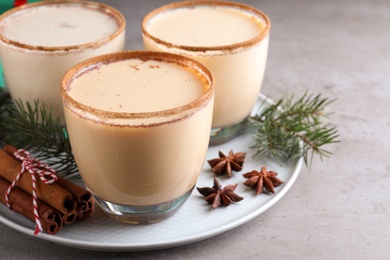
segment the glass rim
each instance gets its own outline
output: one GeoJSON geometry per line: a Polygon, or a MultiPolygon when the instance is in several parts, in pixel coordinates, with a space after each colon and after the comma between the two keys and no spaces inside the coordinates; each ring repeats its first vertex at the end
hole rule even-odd
{"type": "Polygon", "coordinates": [[[105,43],[110,41],[118,36],[125,30],[126,22],[125,18],[121,12],[114,8],[106,4],[89,1],[80,1],[58,0],[53,1],[47,1],[30,3],[19,6],[9,10],[0,15],[0,28],[2,25],[2,23],[8,19],[11,19],[11,16],[16,15],[29,9],[42,7],[43,6],[70,5],[81,6],[97,10],[114,18],[118,26],[117,30],[113,33],[103,38],[98,39],[94,41],[74,45],[54,46],[49,46],[33,45],[26,43],[20,42],[10,39],[6,37],[0,33],[0,40],[6,44],[14,46],[23,49],[46,52],[67,51],[74,50],[91,48],[95,48],[105,43]]]}
{"type": "MultiPolygon", "coordinates": [[[[139,124],[144,127],[149,126],[154,126],[181,120],[190,116],[200,109],[210,103],[214,95],[215,80],[213,75],[209,69],[198,61],[185,57],[181,55],[164,52],[136,50],[128,50],[119,52],[96,56],[81,62],[74,66],[65,74],[61,83],[61,94],[64,105],[68,107],[71,111],[77,110],[82,111],[99,118],[114,120],[138,120],[155,118],[169,118],[162,123],[139,124]],[[169,109],[147,112],[114,112],[92,107],[84,104],[76,100],[69,95],[68,89],[73,80],[85,71],[96,66],[129,59],[153,60],[172,63],[175,63],[196,73],[205,80],[208,89],[199,97],[186,104],[169,109]],[[187,111],[191,111],[191,113],[175,118],[175,115],[179,115],[187,111]],[[174,117],[172,120],[168,117],[174,117]]],[[[103,120],[94,120],[90,118],[87,119],[104,124],[103,120]]],[[[125,122],[118,125],[134,125],[128,122],[125,122]]],[[[74,112],[83,117],[79,112],[74,112]]],[[[110,122],[109,125],[117,125],[110,122]]]]}
{"type": "Polygon", "coordinates": [[[262,41],[269,33],[271,26],[271,22],[268,16],[263,12],[249,5],[244,4],[240,3],[227,1],[209,0],[199,0],[195,1],[186,1],[173,3],[164,5],[153,10],[146,15],[143,20],[141,26],[142,32],[144,36],[159,44],[163,45],[168,48],[173,48],[180,49],[185,51],[194,52],[220,51],[222,52],[233,51],[242,48],[248,48],[253,46],[262,41]],[[175,44],[161,39],[157,37],[152,35],[147,29],[149,21],[158,15],[166,11],[189,7],[199,6],[203,6],[205,5],[209,5],[225,7],[231,8],[235,8],[244,12],[248,12],[253,14],[257,17],[259,17],[264,20],[265,24],[265,29],[259,34],[255,37],[248,40],[242,41],[235,43],[226,45],[214,46],[196,46],[175,44]]]}

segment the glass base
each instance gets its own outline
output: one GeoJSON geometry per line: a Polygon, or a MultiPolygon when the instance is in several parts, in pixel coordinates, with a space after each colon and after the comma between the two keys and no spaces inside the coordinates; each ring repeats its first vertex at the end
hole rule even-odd
{"type": "Polygon", "coordinates": [[[182,196],[174,200],[166,202],[159,204],[147,206],[133,206],[116,204],[102,200],[96,196],[94,196],[95,200],[108,216],[122,222],[133,224],[150,224],[159,222],[175,214],[177,210],[181,207],[191,194],[193,189],[182,196]]]}
{"type": "Polygon", "coordinates": [[[244,129],[246,124],[247,124],[247,119],[246,119],[241,122],[237,124],[224,127],[212,128],[211,131],[210,137],[209,146],[217,145],[225,143],[231,140],[235,137],[240,134],[240,132],[244,129]]]}

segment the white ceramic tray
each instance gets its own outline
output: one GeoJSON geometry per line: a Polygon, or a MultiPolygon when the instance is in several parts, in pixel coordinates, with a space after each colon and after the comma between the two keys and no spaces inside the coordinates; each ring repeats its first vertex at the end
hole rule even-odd
{"type": "MultiPolygon", "coordinates": [[[[244,200],[226,207],[214,209],[205,201],[203,196],[195,189],[186,203],[175,215],[168,219],[156,224],[135,226],[118,222],[108,217],[97,207],[91,217],[85,220],[77,221],[71,225],[63,227],[61,231],[55,235],[50,235],[43,233],[34,236],[35,224],[0,204],[0,222],[14,229],[37,238],[72,247],[100,251],[142,251],[168,248],[196,242],[212,237],[232,229],[254,218],[271,207],[284,196],[293,184],[298,176],[303,163],[302,159],[284,165],[266,158],[253,157],[254,152],[249,147],[251,143],[252,133],[246,133],[223,145],[210,147],[207,154],[207,160],[218,157],[218,150],[227,154],[231,148],[235,152],[247,152],[243,170],[239,172],[234,172],[233,177],[227,178],[223,175],[217,177],[222,186],[238,183],[236,193],[244,197],[244,200]],[[285,182],[275,189],[275,194],[261,194],[256,196],[254,190],[242,184],[246,180],[241,174],[254,170],[259,170],[263,164],[269,169],[279,172],[278,177],[285,182]]],[[[215,174],[210,171],[209,165],[206,161],[196,186],[201,187],[212,186],[215,174]]],[[[271,102],[261,95],[254,111],[263,105],[271,102]]]]}

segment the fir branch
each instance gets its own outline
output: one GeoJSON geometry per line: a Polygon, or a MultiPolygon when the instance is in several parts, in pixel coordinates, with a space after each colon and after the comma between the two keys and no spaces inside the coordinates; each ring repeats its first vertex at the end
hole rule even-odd
{"type": "Polygon", "coordinates": [[[322,158],[324,156],[328,157],[331,153],[323,148],[324,145],[339,142],[336,127],[322,122],[323,119],[328,117],[330,114],[326,112],[326,108],[335,100],[330,100],[326,98],[322,98],[320,94],[315,96],[305,93],[302,97],[295,101],[293,96],[285,100],[282,99],[266,108],[258,114],[250,118],[248,123],[255,128],[254,143],[250,148],[256,149],[256,155],[265,155],[276,158],[283,161],[303,157],[306,165],[310,164],[314,155],[318,155],[322,158]]]}
{"type": "MultiPolygon", "coordinates": [[[[285,161],[303,157],[307,166],[311,161],[314,155],[329,156],[330,152],[322,148],[325,145],[338,142],[337,129],[329,124],[325,124],[321,121],[330,115],[325,112],[328,105],[334,101],[320,96],[304,95],[296,101],[293,101],[294,97],[283,99],[267,107],[261,112],[249,118],[249,124],[255,128],[254,143],[250,148],[256,149],[256,155],[267,155],[285,161]]],[[[0,89],[0,145],[2,146],[7,143],[19,148],[24,148],[37,155],[39,159],[43,160],[56,170],[58,174],[67,177],[79,176],[65,127],[61,125],[58,119],[53,119],[50,111],[37,101],[32,105],[28,103],[24,104],[20,101],[12,102],[9,95],[0,89]]]]}
{"type": "Polygon", "coordinates": [[[7,115],[8,107],[12,106],[12,101],[9,93],[4,91],[4,89],[0,87],[0,146],[1,148],[3,145],[1,141],[5,138],[6,133],[2,127],[4,121],[1,117],[7,115]]]}
{"type": "Polygon", "coordinates": [[[60,175],[68,178],[78,176],[78,170],[74,160],[69,140],[65,128],[61,123],[59,119],[54,119],[51,114],[51,110],[47,110],[45,106],[38,101],[35,101],[34,104],[27,103],[25,104],[19,100],[12,102],[7,102],[7,106],[1,103],[0,108],[0,131],[2,134],[0,137],[0,146],[7,144],[13,145],[14,147],[26,149],[39,159],[46,162],[50,166],[60,175]]]}

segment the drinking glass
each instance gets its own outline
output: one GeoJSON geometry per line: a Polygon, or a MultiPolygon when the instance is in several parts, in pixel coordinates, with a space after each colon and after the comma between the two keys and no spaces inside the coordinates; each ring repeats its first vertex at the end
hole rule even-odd
{"type": "Polygon", "coordinates": [[[213,118],[210,145],[220,144],[229,141],[239,133],[245,124],[246,120],[257,100],[263,80],[266,64],[269,39],[270,21],[266,14],[250,6],[238,3],[219,1],[186,1],[169,4],[158,8],[150,12],[143,20],[142,25],[144,48],[148,50],[156,50],[184,55],[199,61],[208,67],[214,75],[216,80],[214,113],[213,118]]]}
{"type": "Polygon", "coordinates": [[[67,72],[62,82],[62,93],[67,129],[77,165],[87,189],[91,191],[98,203],[108,215],[120,221],[136,224],[154,223],[163,220],[176,212],[190,195],[203,166],[209,142],[214,98],[214,80],[210,71],[199,62],[179,55],[159,52],[139,51],[127,51],[95,57],[80,63],[67,72]]]}
{"type": "Polygon", "coordinates": [[[63,113],[60,90],[60,86],[63,75],[74,65],[90,57],[112,52],[123,51],[125,42],[125,17],[117,10],[104,4],[84,1],[44,1],[39,3],[26,4],[3,13],[0,17],[0,56],[4,72],[5,84],[13,99],[20,100],[24,103],[28,102],[33,105],[36,100],[44,104],[48,111],[50,108],[54,118],[59,117],[63,122],[63,113]]]}

